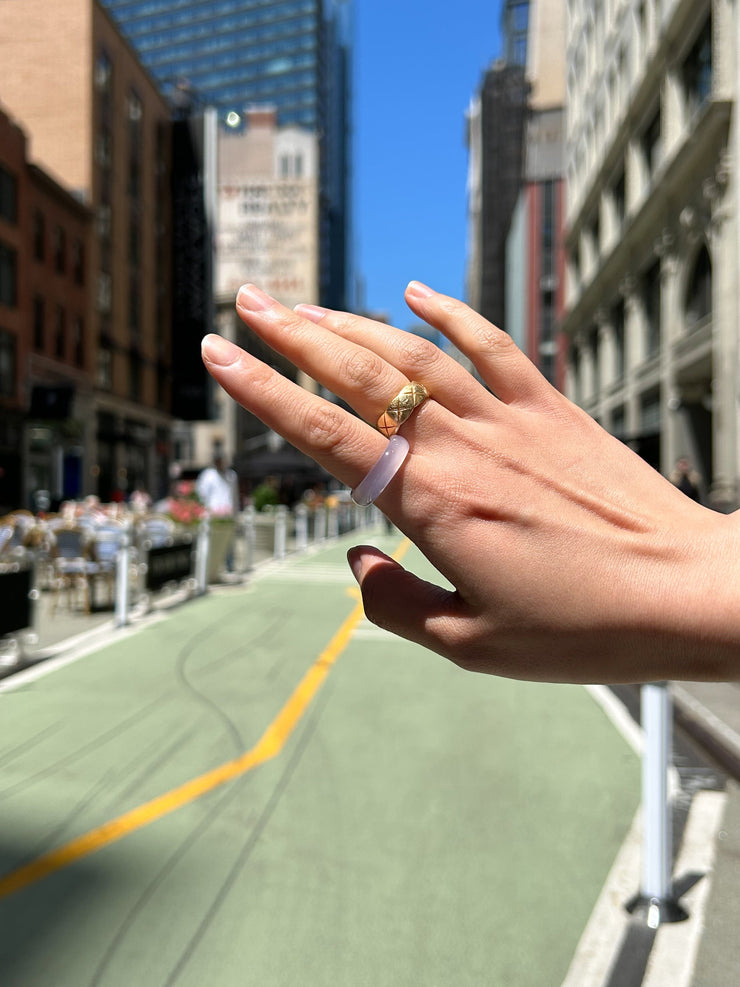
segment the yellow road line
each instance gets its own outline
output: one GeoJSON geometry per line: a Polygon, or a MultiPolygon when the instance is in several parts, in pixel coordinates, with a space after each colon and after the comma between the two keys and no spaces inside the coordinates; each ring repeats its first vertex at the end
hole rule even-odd
{"type": "MultiPolygon", "coordinates": [[[[353,632],[364,616],[360,601],[338,629],[327,646],[308,670],[284,706],[254,747],[239,756],[97,827],[0,878],[0,898],[5,897],[102,848],[157,820],[274,757],[279,753],[334,664],[345,649],[353,632]]],[[[409,540],[405,538],[392,557],[399,562],[410,546],[409,540]]]]}

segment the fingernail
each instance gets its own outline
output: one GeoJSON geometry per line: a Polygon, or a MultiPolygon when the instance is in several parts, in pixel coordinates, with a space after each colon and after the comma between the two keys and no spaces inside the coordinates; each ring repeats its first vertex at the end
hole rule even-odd
{"type": "Polygon", "coordinates": [[[422,298],[429,298],[434,294],[433,290],[426,285],[418,281],[411,281],[407,287],[407,293],[413,297],[422,298]]]}
{"type": "Polygon", "coordinates": [[[351,548],[347,554],[347,559],[354,577],[359,584],[363,566],[362,550],[357,548],[351,548]]]}
{"type": "Polygon", "coordinates": [[[239,289],[236,302],[237,306],[248,311],[263,311],[267,309],[272,305],[274,301],[271,297],[256,286],[252,284],[245,284],[239,289]]]}
{"type": "Polygon", "coordinates": [[[318,323],[328,314],[328,310],[319,306],[301,303],[294,307],[294,311],[298,314],[312,322],[318,323]]]}
{"type": "Polygon", "coordinates": [[[236,345],[220,336],[213,334],[208,334],[203,339],[201,344],[202,356],[205,361],[214,365],[221,366],[229,366],[237,361],[241,351],[236,345]]]}

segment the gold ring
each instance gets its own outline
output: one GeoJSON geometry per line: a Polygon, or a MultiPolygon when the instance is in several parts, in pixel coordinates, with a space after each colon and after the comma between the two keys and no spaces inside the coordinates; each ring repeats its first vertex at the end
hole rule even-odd
{"type": "Polygon", "coordinates": [[[429,393],[423,384],[412,382],[403,387],[396,397],[392,400],[378,420],[377,425],[378,430],[388,437],[394,435],[400,427],[410,416],[414,410],[418,407],[429,397],[429,393]]]}

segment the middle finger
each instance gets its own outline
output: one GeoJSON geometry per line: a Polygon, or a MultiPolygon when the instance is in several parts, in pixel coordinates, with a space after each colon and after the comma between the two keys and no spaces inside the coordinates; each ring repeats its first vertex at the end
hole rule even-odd
{"type": "Polygon", "coordinates": [[[237,296],[237,309],[241,317],[266,343],[350,405],[367,421],[374,425],[390,401],[410,381],[405,375],[371,350],[351,341],[344,339],[304,318],[282,305],[253,285],[244,285],[237,296]]]}

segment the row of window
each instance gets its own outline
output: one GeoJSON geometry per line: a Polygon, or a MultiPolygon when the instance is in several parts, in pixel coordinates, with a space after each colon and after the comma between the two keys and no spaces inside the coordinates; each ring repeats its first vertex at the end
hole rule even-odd
{"type": "MultiPolygon", "coordinates": [[[[644,334],[644,359],[648,360],[656,357],[660,351],[662,314],[661,291],[661,264],[657,259],[642,274],[638,280],[636,291],[638,303],[641,309],[644,334]]],[[[711,258],[707,247],[702,247],[696,257],[687,284],[684,299],[684,320],[688,330],[705,323],[712,313],[712,271],[711,258]]],[[[602,382],[599,377],[600,369],[600,330],[594,326],[589,332],[583,346],[572,346],[570,358],[577,401],[598,395],[602,382]],[[588,355],[592,370],[591,395],[584,395],[581,377],[583,355],[588,355]]],[[[608,318],[614,354],[613,381],[622,380],[626,371],[625,322],[625,301],[621,298],[610,307],[608,318]]]]}
{"type": "Polygon", "coordinates": [[[50,258],[55,272],[61,275],[71,274],[74,284],[81,285],[85,284],[85,250],[83,242],[75,236],[70,241],[63,226],[55,223],[48,232],[46,218],[42,210],[36,209],[32,219],[32,247],[34,260],[44,264],[50,258]]]}
{"type": "Polygon", "coordinates": [[[44,353],[48,351],[48,337],[51,332],[51,352],[57,359],[66,360],[70,357],[77,367],[83,368],[85,357],[85,342],[84,321],[81,316],[75,315],[70,318],[64,306],[60,304],[53,305],[51,321],[47,313],[47,300],[42,296],[36,295],[33,304],[33,345],[36,352],[44,353]],[[71,353],[68,349],[71,343],[71,353]]]}
{"type": "Polygon", "coordinates": [[[188,58],[196,63],[206,56],[213,56],[230,49],[239,49],[243,57],[251,59],[288,48],[297,49],[301,38],[305,39],[303,47],[316,47],[316,21],[312,16],[268,24],[260,28],[250,27],[240,18],[235,18],[233,24],[219,22],[217,33],[212,23],[204,24],[202,32],[188,28],[179,32],[182,40],[176,43],[176,33],[166,32],[142,37],[139,43],[139,49],[144,59],[149,59],[156,67],[157,73],[161,75],[167,63],[178,58],[188,58]]]}
{"type": "MultiPolygon", "coordinates": [[[[128,371],[128,396],[133,401],[141,401],[144,395],[143,390],[145,366],[146,362],[137,351],[131,350],[124,354],[116,354],[115,348],[109,340],[102,340],[97,352],[96,384],[99,388],[109,391],[113,388],[114,360],[126,358],[128,371]]],[[[161,407],[166,405],[168,382],[167,375],[158,366],[154,375],[156,392],[155,397],[156,404],[161,407]]]]}
{"type": "Polygon", "coordinates": [[[18,214],[18,206],[17,179],[15,175],[0,164],[0,218],[13,225],[17,224],[18,214]]]}
{"type": "Polygon", "coordinates": [[[192,36],[193,30],[212,31],[214,22],[228,23],[231,29],[236,29],[245,24],[252,25],[266,23],[307,13],[318,14],[318,0],[285,0],[285,2],[249,3],[244,0],[222,0],[216,3],[188,2],[173,0],[164,4],[149,3],[150,16],[143,16],[147,11],[130,7],[125,10],[114,0],[108,0],[107,5],[115,14],[117,7],[121,7],[119,14],[127,34],[139,48],[144,38],[151,36],[153,32],[160,32],[164,38],[176,38],[185,34],[192,36]]]}
{"type": "MultiPolygon", "coordinates": [[[[624,101],[622,96],[627,90],[626,78],[627,62],[624,53],[621,49],[616,70],[611,70],[609,83],[595,107],[584,109],[581,126],[574,130],[569,137],[571,152],[569,166],[569,177],[572,182],[603,151],[609,127],[614,126],[624,101]],[[604,110],[604,104],[609,108],[608,120],[604,110]],[[618,83],[622,78],[621,89],[618,83]]],[[[683,110],[686,122],[690,121],[697,111],[711,98],[713,85],[711,16],[705,20],[692,46],[681,63],[679,70],[683,101],[683,110]]]]}

